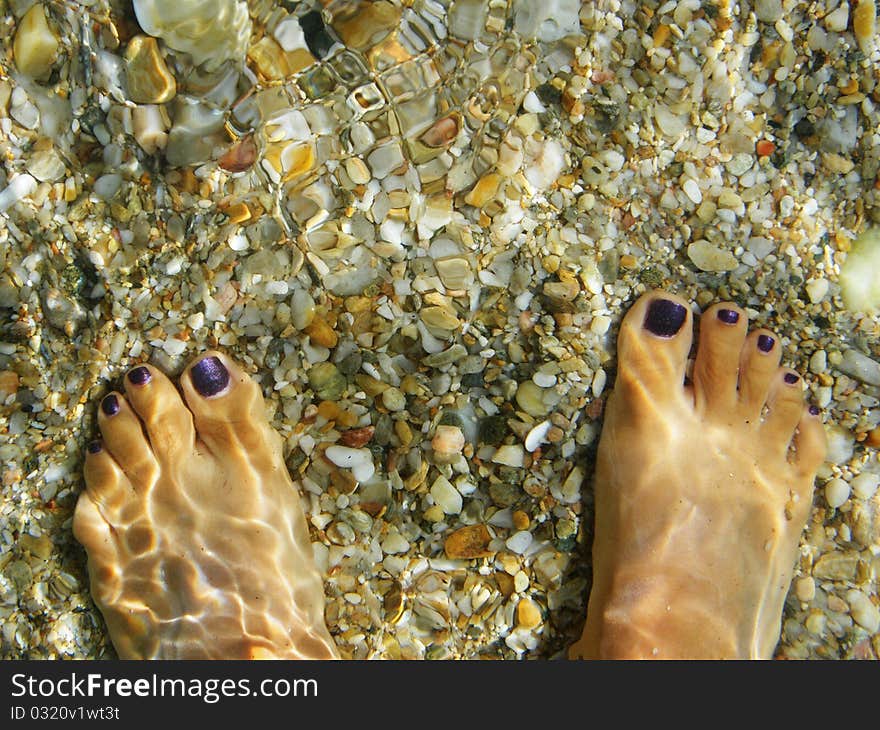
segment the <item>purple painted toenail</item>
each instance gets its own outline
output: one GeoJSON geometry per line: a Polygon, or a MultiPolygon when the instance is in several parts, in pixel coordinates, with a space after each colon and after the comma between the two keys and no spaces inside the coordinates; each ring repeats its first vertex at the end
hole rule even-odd
{"type": "Polygon", "coordinates": [[[135,385],[144,385],[151,380],[151,375],[149,369],[143,366],[140,366],[130,370],[127,376],[130,382],[135,385]]]}
{"type": "Polygon", "coordinates": [[[98,440],[94,440],[89,443],[87,447],[88,452],[92,454],[99,454],[102,450],[102,443],[98,440]]]}
{"type": "Polygon", "coordinates": [[[115,416],[120,411],[120,405],[117,397],[113,394],[109,394],[102,400],[101,407],[106,416],[115,416]]]}
{"type": "Polygon", "coordinates": [[[218,357],[213,356],[205,358],[194,365],[191,371],[191,376],[194,387],[203,397],[209,397],[218,394],[226,388],[230,379],[229,373],[218,357]]]}
{"type": "Polygon", "coordinates": [[[671,337],[678,333],[687,318],[687,308],[673,301],[665,299],[656,299],[650,303],[643,326],[655,335],[663,337],[671,337]]]}
{"type": "Polygon", "coordinates": [[[788,384],[793,384],[797,383],[800,379],[798,375],[790,372],[784,375],[784,381],[788,384]]]}
{"type": "Polygon", "coordinates": [[[718,319],[727,324],[732,325],[737,324],[740,314],[734,310],[726,309],[720,309],[717,313],[718,319]]]}
{"type": "Polygon", "coordinates": [[[765,353],[769,353],[773,348],[776,340],[772,337],[764,334],[760,334],[757,341],[757,346],[759,350],[765,353]]]}
{"type": "Polygon", "coordinates": [[[815,405],[810,405],[809,407],[809,411],[810,415],[815,416],[819,415],[820,411],[820,409],[815,405]]]}

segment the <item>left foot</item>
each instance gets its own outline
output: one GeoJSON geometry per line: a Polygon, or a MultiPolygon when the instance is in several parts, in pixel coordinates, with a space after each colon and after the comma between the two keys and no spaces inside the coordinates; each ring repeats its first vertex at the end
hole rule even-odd
{"type": "Polygon", "coordinates": [[[74,518],[74,534],[87,550],[92,594],[105,619],[119,658],[143,659],[152,658],[337,658],[338,651],[325,626],[323,584],[315,566],[305,516],[283,460],[281,438],[266,419],[264,400],[256,383],[224,355],[211,351],[187,368],[180,381],[186,405],[171,381],[150,365],[135,367],[125,378],[125,394],[114,392],[105,397],[98,412],[103,440],[89,446],[85,464],[86,491],[80,497],[74,518]]]}

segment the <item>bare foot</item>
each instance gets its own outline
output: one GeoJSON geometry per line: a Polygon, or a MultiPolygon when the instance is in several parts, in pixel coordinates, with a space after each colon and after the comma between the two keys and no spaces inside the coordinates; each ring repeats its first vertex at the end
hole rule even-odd
{"type": "Polygon", "coordinates": [[[783,605],[792,577],[799,539],[809,514],[815,473],[825,455],[825,437],[818,410],[805,406],[800,376],[780,364],[780,345],[771,331],[759,330],[747,334],[746,314],[733,303],[715,305],[703,313],[692,384],[684,385],[686,365],[692,339],[692,316],[685,300],[656,290],[641,297],[626,315],[619,334],[617,381],[608,403],[598,454],[596,478],[596,525],[593,553],[594,580],[583,637],[570,649],[571,658],[770,658],[779,639],[783,605]]]}
{"type": "Polygon", "coordinates": [[[323,585],[315,567],[305,518],[283,460],[280,436],[269,425],[259,387],[224,355],[211,351],[192,364],[180,379],[186,406],[171,381],[151,366],[136,367],[125,377],[125,396],[114,392],[103,399],[98,418],[104,442],[90,444],[85,464],[86,491],[79,497],[73,531],[87,549],[92,595],[105,618],[113,644],[121,658],[335,658],[338,652],[325,626],[323,585]]]}

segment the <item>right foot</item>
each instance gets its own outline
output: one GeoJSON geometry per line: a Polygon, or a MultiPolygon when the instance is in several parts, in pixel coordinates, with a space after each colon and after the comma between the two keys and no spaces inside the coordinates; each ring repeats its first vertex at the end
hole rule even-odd
{"type": "Polygon", "coordinates": [[[778,641],[783,605],[791,582],[800,536],[810,512],[814,477],[825,455],[825,437],[818,410],[804,404],[801,378],[789,368],[779,366],[781,348],[774,333],[761,329],[747,334],[746,312],[731,303],[715,305],[703,314],[692,385],[683,385],[692,336],[691,310],[684,300],[656,290],[643,296],[625,316],[619,336],[617,381],[608,403],[598,452],[593,567],[594,577],[583,638],[570,649],[571,658],[770,658],[778,641]]]}
{"type": "Polygon", "coordinates": [[[268,422],[259,387],[229,359],[213,351],[192,364],[180,378],[186,406],[172,383],[152,366],[138,366],[125,377],[126,396],[114,392],[104,398],[98,413],[103,440],[90,445],[85,464],[86,489],[77,503],[73,532],[87,550],[92,594],[107,623],[110,636],[120,658],[336,658],[339,654],[325,626],[323,584],[314,563],[305,517],[282,457],[281,438],[268,422]]]}

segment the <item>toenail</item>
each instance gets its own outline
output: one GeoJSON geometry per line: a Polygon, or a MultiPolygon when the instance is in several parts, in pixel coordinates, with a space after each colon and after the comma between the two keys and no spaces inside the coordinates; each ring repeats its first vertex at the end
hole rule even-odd
{"type": "Polygon", "coordinates": [[[98,440],[94,440],[89,443],[87,447],[88,452],[92,454],[97,454],[101,452],[102,448],[102,443],[98,440]]]}
{"type": "Polygon", "coordinates": [[[818,416],[820,413],[820,409],[815,405],[810,405],[808,410],[809,410],[810,415],[814,416],[818,416]]]}
{"type": "Polygon", "coordinates": [[[737,311],[728,309],[720,309],[717,313],[717,318],[726,324],[733,325],[737,323],[740,316],[737,311]]]}
{"type": "Polygon", "coordinates": [[[127,377],[130,382],[135,385],[144,385],[151,380],[151,375],[149,369],[143,366],[139,366],[129,371],[127,377]]]}
{"type": "Polygon", "coordinates": [[[687,308],[673,301],[665,299],[656,299],[650,303],[643,326],[655,335],[663,337],[671,337],[678,333],[687,318],[687,308]]]}
{"type": "Polygon", "coordinates": [[[113,416],[119,412],[120,406],[118,399],[114,394],[109,394],[103,400],[101,406],[104,413],[108,416],[113,416]]]}
{"type": "Polygon", "coordinates": [[[196,390],[204,397],[208,397],[218,394],[226,388],[230,381],[229,373],[218,357],[213,356],[202,359],[191,368],[191,379],[196,390]]]}
{"type": "Polygon", "coordinates": [[[757,341],[757,346],[759,350],[765,353],[769,353],[773,348],[775,344],[775,339],[772,337],[764,334],[760,334],[757,341]]]}
{"type": "Polygon", "coordinates": [[[784,374],[784,381],[788,384],[793,384],[797,383],[800,379],[798,375],[794,373],[789,372],[784,374]]]}

